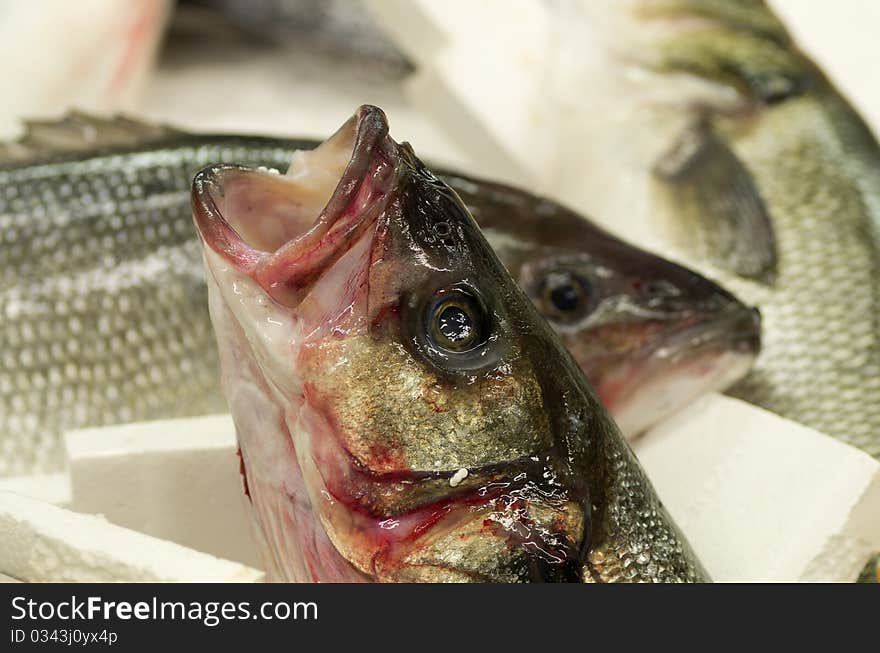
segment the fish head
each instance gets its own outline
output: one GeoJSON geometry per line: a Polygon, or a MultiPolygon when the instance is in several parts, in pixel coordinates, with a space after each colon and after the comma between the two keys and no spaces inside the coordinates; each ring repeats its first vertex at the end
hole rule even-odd
{"type": "MultiPolygon", "coordinates": [[[[262,486],[275,484],[277,497],[306,502],[338,554],[367,578],[381,581],[522,580],[580,580],[592,517],[587,469],[590,432],[613,427],[561,345],[501,265],[458,197],[423,166],[409,147],[391,140],[384,114],[374,107],[364,107],[319,149],[299,155],[286,176],[225,165],[205,169],[196,176],[193,194],[194,220],[205,246],[212,314],[223,363],[225,389],[236,425],[252,501],[270,503],[262,486]],[[300,485],[307,497],[294,497],[300,485]]],[[[281,524],[264,509],[262,528],[270,541],[281,524]]]]}
{"type": "Polygon", "coordinates": [[[625,434],[635,435],[707,392],[722,391],[746,375],[760,351],[760,314],[718,285],[695,272],[609,236],[592,233],[581,242],[592,250],[590,255],[562,255],[531,262],[521,270],[522,281],[542,314],[552,323],[625,434]]]}
{"type": "Polygon", "coordinates": [[[634,436],[706,392],[724,390],[747,373],[760,351],[760,314],[714,282],[685,267],[615,237],[578,214],[550,200],[515,192],[497,185],[490,194],[497,198],[495,205],[483,201],[478,219],[497,253],[543,317],[553,326],[626,436],[634,436]]]}

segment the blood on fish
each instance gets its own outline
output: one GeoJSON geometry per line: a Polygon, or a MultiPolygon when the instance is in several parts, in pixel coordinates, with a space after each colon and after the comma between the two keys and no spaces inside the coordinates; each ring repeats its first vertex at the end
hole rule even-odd
{"type": "Polygon", "coordinates": [[[248,500],[252,501],[249,489],[247,476],[246,469],[243,459],[242,452],[240,447],[238,447],[236,453],[239,459],[240,474],[242,481],[243,489],[244,493],[248,500]]]}

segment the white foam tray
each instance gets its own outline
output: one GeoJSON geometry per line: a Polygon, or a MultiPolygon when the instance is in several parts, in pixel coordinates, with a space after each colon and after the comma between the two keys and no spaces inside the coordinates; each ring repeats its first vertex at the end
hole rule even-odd
{"type": "MultiPolygon", "coordinates": [[[[67,475],[0,480],[0,575],[27,581],[147,580],[260,581],[259,560],[250,538],[231,417],[221,416],[154,422],[72,432],[66,436],[71,471],[67,475]]],[[[715,581],[853,581],[871,553],[880,549],[880,463],[850,446],[740,401],[712,394],[656,427],[633,444],[664,503],[686,534],[715,581]]]]}

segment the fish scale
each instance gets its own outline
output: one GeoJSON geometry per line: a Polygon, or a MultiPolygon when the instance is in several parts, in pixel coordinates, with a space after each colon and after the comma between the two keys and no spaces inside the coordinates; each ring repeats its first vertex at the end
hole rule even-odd
{"type": "Polygon", "coordinates": [[[838,141],[825,137],[834,130],[827,115],[811,99],[792,100],[768,113],[759,128],[737,143],[736,152],[747,162],[772,211],[780,258],[778,272],[771,285],[752,282],[715,267],[707,273],[761,308],[764,326],[764,348],[751,374],[731,390],[734,395],[805,424],[880,457],[880,351],[876,319],[880,312],[878,251],[864,227],[868,209],[859,194],[845,191],[852,183],[838,162],[847,155],[838,141]],[[803,179],[824,180],[817,184],[802,184],[803,179]]]}

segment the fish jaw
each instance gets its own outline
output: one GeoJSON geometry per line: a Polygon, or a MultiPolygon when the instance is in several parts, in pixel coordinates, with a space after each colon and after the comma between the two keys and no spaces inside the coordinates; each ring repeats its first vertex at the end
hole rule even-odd
{"type": "Polygon", "coordinates": [[[243,484],[246,488],[253,535],[269,581],[315,582],[320,581],[358,582],[363,578],[335,549],[312,511],[293,444],[285,422],[284,409],[294,391],[287,388],[277,362],[267,354],[272,351],[290,357],[294,355],[299,335],[287,312],[267,301],[256,283],[249,277],[231,266],[214,251],[206,248],[205,253],[210,311],[220,351],[223,387],[235,425],[242,463],[243,484]],[[235,311],[244,312],[256,309],[262,310],[264,319],[240,322],[235,311]]]}
{"type": "Polygon", "coordinates": [[[247,484],[266,566],[274,579],[331,581],[367,579],[382,581],[443,580],[579,580],[589,517],[587,496],[555,479],[564,463],[552,450],[546,417],[540,409],[540,390],[527,367],[484,379],[481,393],[473,392],[473,381],[445,382],[430,366],[419,363],[401,340],[400,305],[406,292],[400,280],[431,278],[438,270],[404,249],[413,224],[402,207],[411,199],[388,192],[401,174],[409,175],[401,187],[435,188],[436,178],[421,177],[411,152],[402,147],[401,161],[386,129],[373,130],[375,114],[363,109],[338,135],[352,146],[352,158],[315,224],[299,219],[297,194],[269,174],[227,167],[213,167],[196,176],[193,196],[194,218],[205,247],[213,320],[221,353],[224,387],[236,425],[247,484]],[[486,409],[481,399],[495,394],[502,408],[486,409]],[[506,443],[493,430],[505,425],[506,443]],[[293,216],[278,225],[280,214],[293,216]],[[435,432],[448,434],[424,440],[435,432]]]}
{"type": "Polygon", "coordinates": [[[545,466],[533,471],[531,460],[516,474],[504,469],[461,468],[455,471],[375,474],[352,462],[332,424],[331,412],[320,398],[307,395],[307,403],[296,415],[292,429],[308,487],[326,533],[339,552],[366,576],[381,582],[508,582],[561,580],[575,582],[579,580],[578,536],[586,530],[584,507],[563,497],[547,500],[546,491],[523,479],[547,473],[545,466]],[[404,494],[407,484],[430,485],[428,496],[409,505],[404,494]],[[402,500],[402,506],[383,509],[383,504],[390,504],[402,500]]]}
{"type": "Polygon", "coordinates": [[[317,177],[333,166],[339,150],[358,151],[333,183],[328,201],[327,179],[308,179],[308,164],[294,158],[290,183],[268,172],[223,166],[207,169],[197,176],[193,194],[194,219],[202,241],[209,293],[209,306],[221,356],[222,384],[235,423],[257,540],[270,581],[360,581],[366,578],[340,555],[328,538],[311,504],[286,416],[303,406],[301,378],[296,374],[296,361],[305,343],[323,336],[327,328],[356,327],[340,315],[358,319],[351,309],[363,299],[357,279],[364,275],[363,256],[375,225],[375,213],[365,210],[368,203],[380,204],[383,156],[369,157],[385,134],[374,132],[370,113],[349,122],[312,156],[318,159],[317,177]],[[325,293],[327,275],[338,280],[349,292],[325,293]],[[313,224],[315,205],[328,202],[313,224]]]}

